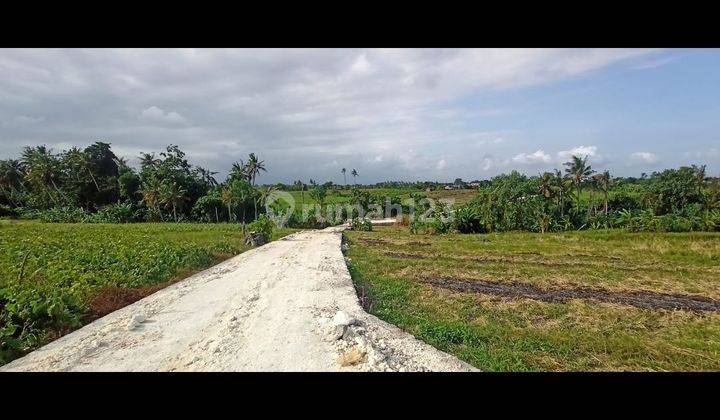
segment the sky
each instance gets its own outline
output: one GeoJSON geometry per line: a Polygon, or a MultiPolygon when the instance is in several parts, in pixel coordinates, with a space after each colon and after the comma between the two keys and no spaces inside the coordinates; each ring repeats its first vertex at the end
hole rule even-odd
{"type": "Polygon", "coordinates": [[[357,169],[359,184],[392,180],[434,180],[441,181],[485,179],[514,169],[530,175],[561,166],[571,154],[588,155],[593,168],[626,177],[692,163],[708,165],[708,175],[720,176],[720,50],[704,49],[296,49],[29,49],[0,49],[0,159],[18,157],[25,146],[45,144],[57,152],[97,141],[111,142],[114,151],[136,165],[140,152],[160,152],[169,144],[179,144],[191,162],[218,172],[222,181],[232,163],[254,151],[269,169],[258,178],[259,183],[291,182],[297,179],[344,183],[340,168],[357,169]]]}

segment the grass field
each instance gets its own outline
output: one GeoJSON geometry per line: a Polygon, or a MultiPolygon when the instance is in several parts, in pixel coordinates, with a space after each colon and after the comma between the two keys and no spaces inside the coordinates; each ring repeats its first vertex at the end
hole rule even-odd
{"type": "MultiPolygon", "coordinates": [[[[236,224],[48,224],[32,221],[18,221],[0,220],[0,341],[0,365],[79,326],[168,285],[172,282],[246,250],[242,241],[241,226],[236,224]]],[[[290,233],[290,228],[275,231],[273,240],[290,233]]]]}
{"type": "Polygon", "coordinates": [[[511,233],[476,235],[413,235],[402,227],[388,227],[369,232],[347,232],[351,271],[363,303],[371,312],[445,351],[450,352],[481,369],[489,371],[549,371],[606,370],[660,371],[720,370],[720,233],[683,233],[679,234],[627,233],[619,231],[589,231],[551,234],[511,233]]]}

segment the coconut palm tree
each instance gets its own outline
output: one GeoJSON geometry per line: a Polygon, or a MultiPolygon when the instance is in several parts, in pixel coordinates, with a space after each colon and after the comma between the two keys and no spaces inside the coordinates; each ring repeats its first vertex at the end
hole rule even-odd
{"type": "Polygon", "coordinates": [[[23,164],[19,160],[11,159],[6,160],[0,160],[0,187],[6,195],[6,197],[13,207],[17,207],[17,203],[12,199],[12,194],[16,192],[21,188],[23,188],[24,168],[23,164]]]}
{"type": "Polygon", "coordinates": [[[181,207],[188,198],[187,195],[187,191],[176,182],[168,183],[163,184],[161,191],[160,199],[163,204],[172,208],[174,218],[176,223],[178,222],[177,209],[181,207]]]}
{"type": "Polygon", "coordinates": [[[347,187],[346,172],[347,172],[346,168],[343,167],[341,170],[342,175],[343,174],[344,179],[344,183],[347,187]]]}
{"type": "Polygon", "coordinates": [[[573,155],[569,162],[563,164],[568,167],[564,170],[568,174],[577,190],[577,203],[579,208],[580,203],[582,184],[589,176],[595,172],[588,163],[588,155],[583,158],[573,155]]]}
{"type": "Polygon", "coordinates": [[[227,206],[228,212],[228,222],[232,221],[232,215],[231,206],[233,202],[233,194],[232,190],[229,185],[227,185],[221,189],[221,201],[227,206]]]}
{"type": "Polygon", "coordinates": [[[356,169],[352,169],[351,174],[353,177],[353,181],[355,186],[355,178],[359,175],[356,169]]]}
{"type": "Polygon", "coordinates": [[[246,164],[246,169],[248,177],[248,182],[249,180],[254,188],[256,177],[260,171],[267,171],[264,165],[264,161],[260,161],[254,153],[250,153],[248,160],[246,164]]]}
{"type": "Polygon", "coordinates": [[[555,169],[554,174],[554,188],[556,192],[557,202],[560,212],[560,217],[563,218],[564,216],[565,194],[569,189],[570,184],[571,185],[569,180],[563,176],[560,170],[555,169]]]}
{"type": "Polygon", "coordinates": [[[228,181],[238,180],[243,179],[248,179],[248,177],[245,165],[242,160],[237,161],[232,164],[231,169],[228,175],[228,181]]]}
{"type": "Polygon", "coordinates": [[[161,221],[163,220],[163,216],[160,207],[163,188],[162,182],[156,176],[151,176],[143,181],[139,192],[143,197],[141,201],[145,203],[149,208],[155,210],[160,217],[161,221]]]}
{"type": "MultiPolygon", "coordinates": [[[[26,147],[23,151],[21,161],[25,169],[24,179],[34,190],[48,193],[51,187],[59,196],[63,192],[58,188],[57,181],[59,181],[61,176],[61,166],[58,157],[52,153],[52,149],[48,148],[44,145],[33,147],[26,147]]],[[[58,201],[54,194],[47,194],[57,205],[58,201]]]]}
{"type": "MultiPolygon", "coordinates": [[[[254,189],[256,177],[260,171],[267,171],[264,165],[264,161],[260,161],[254,153],[250,153],[247,162],[245,166],[248,177],[248,181],[250,181],[254,189]]],[[[254,207],[255,219],[257,219],[257,201],[258,200],[254,199],[254,207]]]]}
{"type": "Polygon", "coordinates": [[[144,169],[148,167],[153,167],[161,163],[161,160],[156,158],[154,153],[141,153],[140,160],[141,169],[144,169]]]}
{"type": "Polygon", "coordinates": [[[218,184],[217,180],[213,177],[217,174],[217,172],[211,171],[202,167],[197,166],[196,170],[198,174],[202,180],[208,187],[212,188],[217,186],[218,184]]]}
{"type": "Polygon", "coordinates": [[[608,201],[609,190],[612,185],[611,177],[609,171],[605,171],[594,176],[596,183],[599,189],[603,192],[604,198],[604,213],[608,214],[608,201]]]}

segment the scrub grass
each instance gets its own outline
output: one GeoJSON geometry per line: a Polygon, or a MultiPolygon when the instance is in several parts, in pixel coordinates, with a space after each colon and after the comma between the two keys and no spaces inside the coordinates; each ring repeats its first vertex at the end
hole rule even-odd
{"type": "Polygon", "coordinates": [[[720,299],[720,233],[629,233],[617,230],[544,234],[526,233],[414,235],[402,227],[380,227],[371,232],[347,232],[351,274],[365,305],[375,315],[402,328],[419,338],[472,364],[484,371],[687,371],[720,369],[720,313],[641,308],[586,299],[570,299],[564,302],[549,302],[519,297],[512,298],[471,292],[452,291],[428,285],[423,279],[433,278],[492,281],[504,284],[528,284],[547,289],[599,288],[610,292],[625,293],[641,290],[720,299]]]}

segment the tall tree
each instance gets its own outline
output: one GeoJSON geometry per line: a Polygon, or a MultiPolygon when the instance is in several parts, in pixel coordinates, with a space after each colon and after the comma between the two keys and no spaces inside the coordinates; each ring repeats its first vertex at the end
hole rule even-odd
{"type": "Polygon", "coordinates": [[[247,163],[245,164],[247,173],[249,178],[248,181],[250,181],[252,186],[255,186],[256,177],[260,171],[267,171],[264,165],[264,161],[260,161],[254,153],[250,153],[248,159],[247,163]]]}
{"type": "Polygon", "coordinates": [[[0,160],[0,188],[6,197],[9,203],[14,207],[18,205],[13,196],[23,187],[24,169],[23,163],[18,160],[12,159],[0,160]]]}
{"type": "Polygon", "coordinates": [[[352,169],[351,174],[353,177],[353,181],[355,186],[355,178],[359,175],[356,169],[352,169]]]}
{"type": "Polygon", "coordinates": [[[172,209],[173,214],[176,224],[178,221],[177,209],[182,207],[187,198],[187,191],[175,182],[168,182],[163,184],[160,195],[161,202],[172,209]]]}
{"type": "Polygon", "coordinates": [[[567,167],[564,171],[568,174],[577,190],[577,204],[579,209],[580,203],[582,185],[594,171],[588,163],[588,155],[583,158],[573,155],[569,162],[563,164],[567,167]]]}
{"type": "Polygon", "coordinates": [[[604,213],[608,215],[608,201],[609,191],[611,187],[612,183],[611,177],[609,171],[605,171],[594,176],[596,183],[598,187],[603,194],[604,198],[604,213]]]}
{"type": "Polygon", "coordinates": [[[247,174],[245,165],[242,160],[232,163],[231,169],[228,176],[228,181],[241,180],[239,179],[249,180],[247,174]]]}
{"type": "Polygon", "coordinates": [[[150,176],[142,181],[142,185],[140,191],[140,193],[143,197],[141,201],[144,202],[147,207],[157,212],[162,222],[163,219],[162,212],[160,208],[160,205],[162,201],[163,187],[162,181],[155,176],[150,176]]]}
{"type": "Polygon", "coordinates": [[[346,173],[347,172],[346,168],[343,167],[341,170],[342,176],[343,174],[344,182],[345,186],[347,186],[346,173]]]}

